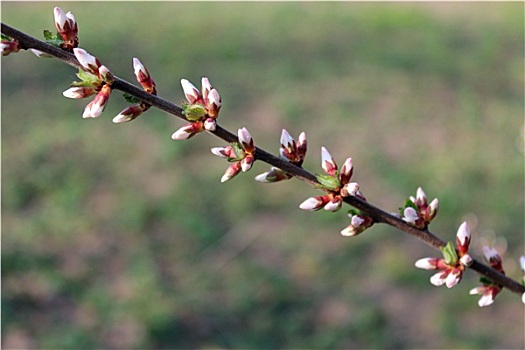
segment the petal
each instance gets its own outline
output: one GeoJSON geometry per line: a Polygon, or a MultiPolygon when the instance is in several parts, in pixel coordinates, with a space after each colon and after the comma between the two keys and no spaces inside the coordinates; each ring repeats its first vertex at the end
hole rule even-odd
{"type": "Polygon", "coordinates": [[[433,275],[430,279],[431,284],[435,285],[436,286],[440,286],[444,284],[445,284],[447,276],[448,276],[449,272],[448,270],[444,270],[446,271],[441,271],[433,275]]]}
{"type": "Polygon", "coordinates": [[[445,282],[447,287],[451,288],[455,286],[460,282],[462,278],[463,270],[459,268],[454,268],[448,275],[445,282]]]}
{"type": "Polygon", "coordinates": [[[340,180],[342,184],[347,184],[351,177],[353,172],[353,165],[352,158],[347,158],[341,169],[340,174],[340,180]]]}
{"type": "Polygon", "coordinates": [[[425,193],[421,187],[420,186],[417,190],[416,195],[416,203],[418,206],[427,205],[427,198],[425,193]]]}
{"type": "Polygon", "coordinates": [[[324,207],[325,210],[334,212],[340,209],[342,205],[342,201],[340,197],[335,197],[327,203],[324,207]]]}
{"type": "Polygon", "coordinates": [[[63,10],[59,7],[55,7],[54,10],[54,19],[56,27],[59,32],[62,32],[68,21],[68,19],[65,14],[63,10]]]}
{"type": "Polygon", "coordinates": [[[411,207],[407,207],[404,211],[404,215],[403,220],[408,223],[413,224],[419,219],[419,216],[415,209],[411,207]]]}
{"type": "Polygon", "coordinates": [[[100,61],[96,57],[91,55],[84,50],[85,49],[78,48],[74,48],[73,51],[75,55],[75,56],[81,65],[88,71],[96,75],[98,75],[98,70],[101,65],[100,61]]]}
{"type": "Polygon", "coordinates": [[[195,103],[197,101],[202,98],[202,96],[198,89],[190,82],[186,79],[181,79],[181,85],[182,87],[187,100],[191,104],[195,103]]]}
{"type": "Polygon", "coordinates": [[[324,171],[329,175],[334,175],[337,170],[337,166],[331,155],[325,147],[322,147],[321,151],[322,155],[322,163],[321,165],[324,171]]]}
{"type": "Polygon", "coordinates": [[[461,256],[467,253],[468,251],[471,239],[471,234],[469,226],[467,222],[463,222],[460,226],[457,232],[456,239],[456,244],[459,251],[460,255],[461,256]]]}
{"type": "Polygon", "coordinates": [[[240,162],[236,162],[229,167],[227,169],[223,176],[221,178],[221,182],[223,183],[230,180],[231,179],[237,175],[241,170],[240,162]]]}
{"type": "Polygon", "coordinates": [[[309,198],[300,204],[299,208],[305,210],[316,211],[322,208],[328,201],[328,199],[324,196],[315,196],[309,198]]]}
{"type": "Polygon", "coordinates": [[[434,270],[438,268],[437,266],[439,259],[439,258],[430,257],[428,258],[423,258],[416,261],[415,266],[418,268],[428,270],[434,270]]]}
{"type": "Polygon", "coordinates": [[[253,140],[247,128],[244,127],[238,130],[238,139],[242,147],[246,152],[250,153],[254,151],[254,145],[253,140]]]}

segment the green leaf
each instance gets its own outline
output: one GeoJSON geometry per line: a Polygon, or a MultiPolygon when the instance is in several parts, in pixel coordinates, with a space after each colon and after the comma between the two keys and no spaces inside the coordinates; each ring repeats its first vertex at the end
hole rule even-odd
{"type": "Polygon", "coordinates": [[[336,190],[340,187],[340,183],[338,179],[338,178],[329,175],[317,174],[316,173],[316,178],[319,183],[321,188],[331,190],[336,190]]]}
{"type": "Polygon", "coordinates": [[[440,248],[444,257],[444,259],[448,265],[453,265],[457,264],[458,260],[458,256],[452,242],[447,242],[446,246],[440,248]]]}
{"type": "Polygon", "coordinates": [[[57,32],[55,36],[51,31],[47,30],[44,30],[43,32],[45,41],[49,44],[54,46],[57,47],[61,47],[59,46],[63,43],[63,39],[61,37],[57,32]]]}
{"type": "Polygon", "coordinates": [[[202,105],[198,104],[188,104],[184,106],[183,107],[183,115],[190,121],[196,121],[200,120],[205,117],[206,113],[206,109],[202,105]]]}
{"type": "Polygon", "coordinates": [[[419,209],[415,203],[409,198],[407,198],[404,203],[403,207],[400,207],[399,210],[400,214],[403,215],[404,215],[404,210],[409,207],[411,207],[414,209],[419,213],[419,209]]]}
{"type": "Polygon", "coordinates": [[[237,157],[238,158],[228,158],[228,161],[233,162],[238,161],[243,159],[245,155],[244,149],[242,148],[238,142],[235,142],[231,143],[233,150],[237,157]]]}
{"type": "Polygon", "coordinates": [[[141,103],[142,101],[139,99],[127,93],[125,93],[124,92],[123,97],[128,103],[133,104],[141,103]]]}

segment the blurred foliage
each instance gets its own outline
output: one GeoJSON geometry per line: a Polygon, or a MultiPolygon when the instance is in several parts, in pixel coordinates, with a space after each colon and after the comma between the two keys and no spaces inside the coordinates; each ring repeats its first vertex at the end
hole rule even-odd
{"type": "MultiPolygon", "coordinates": [[[[468,272],[461,284],[452,290],[430,286],[430,273],[413,268],[414,260],[437,253],[392,228],[378,226],[351,240],[338,234],[349,222],[343,213],[311,213],[298,210],[299,203],[316,192],[298,181],[269,185],[254,183],[253,176],[269,168],[263,164],[223,185],[218,182],[228,164],[210,154],[208,148],[221,145],[220,140],[202,134],[187,142],[173,142],[169,135],[183,123],[153,108],[131,124],[113,125],[110,119],[127,105],[116,91],[104,115],[96,120],[81,120],[85,101],[66,100],[60,95],[76,77],[71,67],[24,52],[2,58],[2,348],[315,348],[523,348],[523,308],[514,294],[504,291],[493,307],[478,309],[477,298],[467,295],[479,278],[468,272]]],[[[276,153],[281,129],[286,128],[295,136],[306,130],[310,149],[304,167],[319,173],[320,147],[325,145],[339,162],[352,155],[356,178],[369,201],[393,212],[421,185],[431,199],[439,196],[441,209],[431,229],[446,240],[452,240],[460,223],[466,219],[474,230],[474,256],[481,257],[480,241],[508,248],[503,262],[509,275],[519,279],[518,258],[523,253],[524,173],[523,153],[524,15],[521,3],[290,3],[68,2],[59,6],[73,12],[79,24],[80,46],[99,57],[115,74],[134,83],[131,60],[138,56],[156,80],[160,96],[175,102],[182,101],[181,77],[197,83],[206,75],[224,98],[219,123],[234,131],[246,125],[259,146],[276,153]]],[[[41,39],[43,29],[53,29],[52,3],[2,3],[2,21],[41,39]]]]}

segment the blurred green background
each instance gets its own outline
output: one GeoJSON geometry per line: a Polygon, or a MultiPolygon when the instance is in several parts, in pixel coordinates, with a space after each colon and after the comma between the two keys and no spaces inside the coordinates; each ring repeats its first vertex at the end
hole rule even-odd
{"type": "MultiPolygon", "coordinates": [[[[524,309],[517,296],[505,290],[491,307],[480,309],[468,291],[478,284],[478,276],[469,271],[461,284],[451,290],[430,285],[431,272],[414,269],[415,260],[438,253],[408,235],[380,225],[353,239],[338,234],[348,223],[345,213],[305,212],[297,207],[305,198],[319,193],[300,181],[261,185],[252,178],[270,167],[262,163],[224,185],[218,182],[228,164],[208,151],[223,142],[205,133],[185,142],[173,142],[169,135],[184,123],[154,108],[132,123],[116,126],[110,120],[127,105],[117,90],[101,119],[84,120],[80,117],[87,100],[67,100],[61,94],[76,77],[72,67],[25,52],[2,58],[2,343],[4,349],[175,348],[523,348],[524,309]]],[[[430,229],[446,240],[453,240],[460,222],[467,219],[474,231],[473,256],[481,259],[481,244],[495,244],[503,254],[507,274],[520,279],[517,260],[523,252],[524,204],[523,118],[524,110],[524,16],[523,3],[287,3],[72,2],[59,4],[64,11],[72,11],[79,23],[80,46],[94,54],[118,76],[134,83],[132,57],[140,58],[156,81],[160,96],[179,104],[183,98],[179,79],[186,78],[200,86],[200,77],[207,76],[223,97],[220,124],[233,131],[246,125],[259,146],[276,153],[282,127],[295,136],[305,130],[310,145],[304,168],[320,173],[320,148],[325,145],[340,164],[350,155],[354,160],[354,178],[370,202],[393,212],[421,185],[430,198],[439,197],[441,209],[430,229]]],[[[42,29],[54,29],[52,9],[57,3],[2,2],[2,21],[41,39],[42,29]]]]}

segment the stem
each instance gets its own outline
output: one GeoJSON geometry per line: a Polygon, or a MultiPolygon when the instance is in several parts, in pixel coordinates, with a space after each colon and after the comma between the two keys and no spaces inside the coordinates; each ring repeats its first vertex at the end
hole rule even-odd
{"type": "MultiPolygon", "coordinates": [[[[410,225],[399,218],[374,206],[367,202],[353,196],[343,198],[346,203],[360,210],[378,222],[392,226],[417,238],[433,248],[438,249],[446,245],[446,242],[442,240],[427,230],[422,230],[410,225]]],[[[1,22],[1,32],[18,41],[24,49],[33,48],[50,55],[80,70],[81,66],[73,54],[41,41],[1,22]]],[[[148,93],[134,85],[116,76],[112,88],[125,92],[151,105],[180,118],[186,120],[182,113],[181,107],[160,97],[148,93]]],[[[258,147],[255,153],[256,159],[281,169],[299,179],[313,185],[319,185],[315,175],[258,147]]],[[[521,294],[525,293],[525,286],[493,269],[475,260],[470,267],[473,270],[515,293],[521,294]]],[[[227,142],[234,142],[238,140],[236,135],[218,125],[216,130],[211,133],[227,142]]]]}

